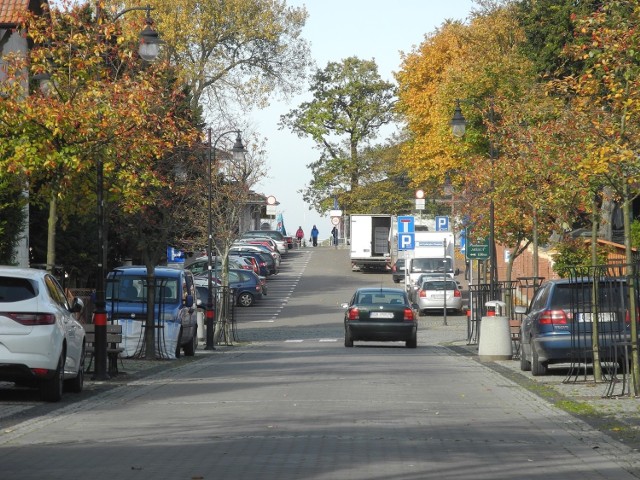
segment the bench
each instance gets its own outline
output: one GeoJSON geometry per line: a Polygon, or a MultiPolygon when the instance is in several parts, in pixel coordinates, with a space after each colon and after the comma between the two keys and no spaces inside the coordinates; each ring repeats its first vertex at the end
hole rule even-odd
{"type": "Polygon", "coordinates": [[[521,324],[521,320],[511,319],[509,322],[510,334],[513,347],[513,355],[515,358],[519,358],[521,346],[520,329],[521,324]]]}
{"type": "MultiPolygon", "coordinates": [[[[108,373],[114,375],[118,375],[118,360],[119,356],[125,349],[119,345],[122,343],[122,326],[118,324],[107,324],[107,347],[108,369],[108,373]]],[[[87,373],[91,372],[91,368],[95,355],[95,324],[84,324],[86,346],[85,355],[90,356],[90,360],[86,370],[87,373]]]]}

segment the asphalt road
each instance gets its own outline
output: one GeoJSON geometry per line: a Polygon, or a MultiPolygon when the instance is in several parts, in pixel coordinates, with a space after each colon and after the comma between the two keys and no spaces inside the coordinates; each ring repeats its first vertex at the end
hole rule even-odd
{"type": "Polygon", "coordinates": [[[106,386],[88,384],[87,392],[54,408],[32,407],[21,422],[13,422],[0,433],[0,459],[2,478],[13,479],[255,479],[513,479],[638,479],[640,460],[638,453],[601,433],[485,365],[449,346],[465,339],[464,318],[450,317],[445,327],[442,316],[421,317],[418,349],[406,349],[402,343],[359,343],[353,348],[343,348],[342,311],[339,304],[347,301],[354,288],[361,285],[392,285],[391,275],[350,272],[347,251],[316,247],[293,252],[278,276],[269,280],[269,294],[259,307],[238,310],[237,344],[199,352],[196,359],[106,386]]]}

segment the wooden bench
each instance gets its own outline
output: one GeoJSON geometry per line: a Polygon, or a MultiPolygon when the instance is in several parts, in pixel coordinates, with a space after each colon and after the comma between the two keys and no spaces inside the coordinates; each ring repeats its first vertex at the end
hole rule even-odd
{"type": "MultiPolygon", "coordinates": [[[[125,349],[119,345],[122,343],[122,326],[118,324],[107,324],[107,347],[108,369],[108,373],[114,375],[118,375],[118,360],[119,356],[125,349]]],[[[84,324],[86,346],[85,355],[90,356],[90,360],[86,370],[87,374],[91,371],[91,367],[95,356],[95,324],[84,324]]]]}
{"type": "Polygon", "coordinates": [[[513,347],[513,357],[518,358],[520,354],[521,346],[520,330],[521,322],[520,320],[513,319],[509,320],[509,324],[511,339],[513,347]]]}

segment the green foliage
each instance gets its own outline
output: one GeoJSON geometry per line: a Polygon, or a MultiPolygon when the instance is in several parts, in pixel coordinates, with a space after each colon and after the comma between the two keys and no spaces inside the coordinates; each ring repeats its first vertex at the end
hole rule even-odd
{"type": "Polygon", "coordinates": [[[640,220],[636,219],[631,223],[631,246],[634,248],[640,248],[640,220]]]}
{"type": "Polygon", "coordinates": [[[26,219],[24,209],[27,198],[21,194],[22,189],[15,177],[0,177],[0,264],[12,264],[14,260],[14,252],[19,240],[19,236],[22,231],[26,219]]]}
{"type": "Polygon", "coordinates": [[[311,137],[321,152],[319,159],[311,164],[312,180],[307,188],[302,192],[305,200],[313,205],[318,212],[325,213],[331,206],[334,192],[346,192],[341,199],[341,206],[351,212],[353,205],[364,200],[358,194],[360,187],[368,188],[392,176],[385,170],[391,166],[388,162],[380,162],[388,152],[382,147],[372,145],[379,134],[380,128],[396,119],[394,109],[396,89],[392,83],[382,80],[378,73],[376,62],[351,57],[339,62],[329,62],[324,70],[318,70],[312,78],[310,89],[313,95],[313,101],[303,103],[297,108],[282,116],[280,123],[282,128],[287,127],[300,136],[311,137]]]}
{"type": "Polygon", "coordinates": [[[516,5],[519,22],[525,31],[526,42],[521,45],[522,52],[532,60],[538,73],[544,76],[550,75],[559,77],[579,73],[583,68],[582,61],[568,61],[563,54],[563,50],[566,44],[571,42],[574,32],[574,26],[572,19],[575,15],[582,16],[594,12],[602,2],[598,0],[518,0],[516,5]]]}
{"type": "MultiPolygon", "coordinates": [[[[565,238],[557,244],[556,248],[557,252],[553,257],[554,262],[553,269],[560,277],[564,278],[581,271],[588,272],[592,265],[591,256],[591,248],[589,244],[582,239],[565,238]]],[[[607,249],[599,247],[597,250],[597,265],[603,265],[607,263],[607,249]]]]}

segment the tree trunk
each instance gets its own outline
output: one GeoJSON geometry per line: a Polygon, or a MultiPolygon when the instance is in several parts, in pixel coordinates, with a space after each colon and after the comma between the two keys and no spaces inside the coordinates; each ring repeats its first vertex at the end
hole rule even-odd
{"type": "Polygon", "coordinates": [[[57,213],[57,196],[55,192],[51,196],[49,204],[48,229],[47,238],[46,271],[53,272],[56,260],[55,243],[56,239],[57,213]]]}
{"type": "Polygon", "coordinates": [[[594,379],[597,382],[602,381],[602,370],[600,362],[599,347],[599,341],[598,300],[599,296],[598,291],[598,277],[596,268],[598,261],[597,253],[598,217],[596,195],[594,194],[592,205],[592,223],[591,246],[591,260],[593,276],[592,295],[592,326],[593,369],[594,379]]]}

